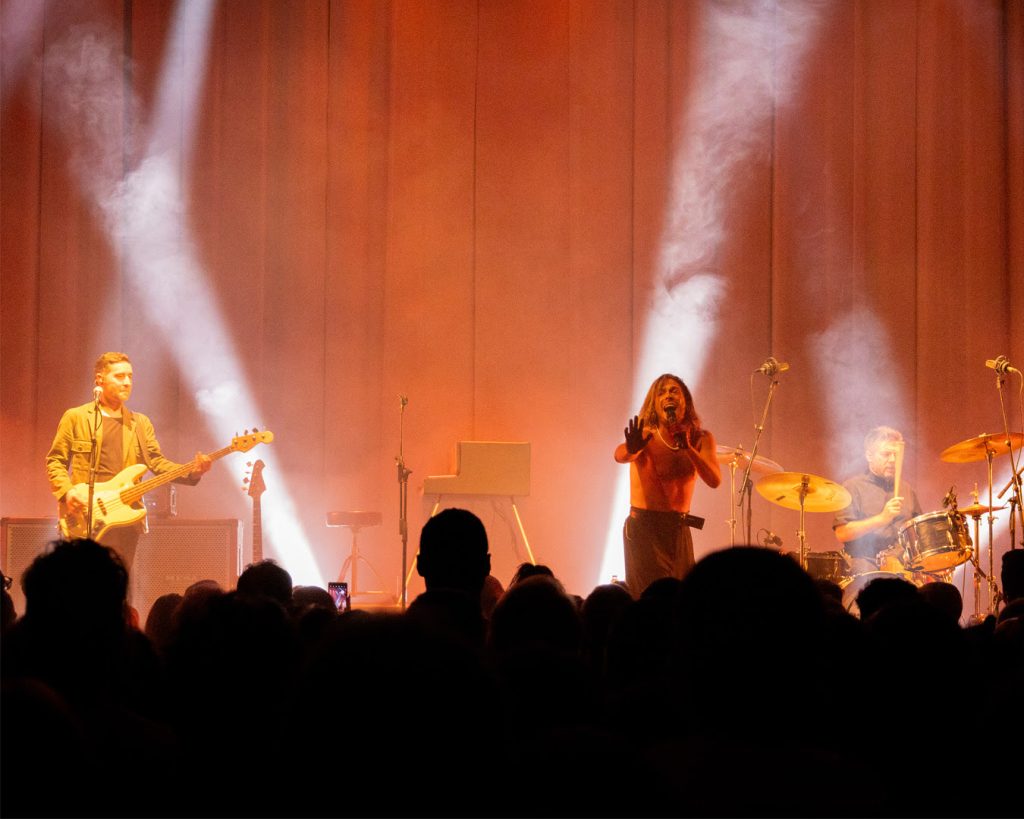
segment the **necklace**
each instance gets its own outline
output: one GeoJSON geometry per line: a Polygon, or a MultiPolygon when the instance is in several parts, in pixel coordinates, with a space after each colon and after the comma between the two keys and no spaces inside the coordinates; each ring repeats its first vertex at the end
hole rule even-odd
{"type": "Polygon", "coordinates": [[[670,449],[675,451],[680,449],[681,444],[672,445],[667,442],[661,434],[660,427],[656,427],[656,433],[658,437],[665,446],[670,449]]]}

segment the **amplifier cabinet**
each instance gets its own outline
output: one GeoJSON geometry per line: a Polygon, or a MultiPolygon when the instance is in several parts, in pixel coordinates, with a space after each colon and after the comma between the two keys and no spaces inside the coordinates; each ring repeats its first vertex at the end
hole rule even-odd
{"type": "MultiPolygon", "coordinates": [[[[138,611],[142,627],[154,601],[161,595],[174,592],[181,593],[192,583],[208,579],[215,580],[226,590],[234,589],[241,570],[242,522],[236,519],[190,520],[171,518],[158,519],[149,517],[149,532],[142,535],[136,552],[131,580],[133,604],[138,611]]],[[[52,541],[59,537],[56,518],[23,518],[11,517],[0,520],[0,559],[5,574],[15,579],[10,591],[19,616],[24,613],[25,602],[21,587],[21,576],[33,560],[52,541]]]]}

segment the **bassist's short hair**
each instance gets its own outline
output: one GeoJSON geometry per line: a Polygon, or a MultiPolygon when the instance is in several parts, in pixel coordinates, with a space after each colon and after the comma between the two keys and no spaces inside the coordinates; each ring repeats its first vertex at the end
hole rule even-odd
{"type": "Polygon", "coordinates": [[[94,365],[94,374],[99,375],[105,372],[107,368],[117,363],[126,362],[130,364],[131,362],[127,354],[120,352],[106,352],[99,356],[94,365]]]}

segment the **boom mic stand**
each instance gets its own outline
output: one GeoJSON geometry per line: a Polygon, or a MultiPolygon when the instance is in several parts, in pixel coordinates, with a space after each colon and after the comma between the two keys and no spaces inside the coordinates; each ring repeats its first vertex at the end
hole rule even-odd
{"type": "Polygon", "coordinates": [[[767,416],[775,390],[779,383],[777,374],[787,369],[789,365],[780,364],[774,357],[770,357],[757,371],[768,375],[771,379],[766,401],[759,424],[755,425],[756,434],[754,444],[749,454],[746,467],[742,479],[738,504],[742,508],[745,503],[746,544],[752,543],[752,515],[751,502],[752,484],[750,480],[750,473],[756,458],[761,435],[764,431],[767,416]]]}
{"type": "MultiPolygon", "coordinates": [[[[993,530],[994,520],[993,507],[994,503],[993,488],[993,460],[995,452],[986,440],[986,448],[988,496],[989,570],[988,574],[989,598],[989,614],[997,614],[1002,594],[995,579],[993,530]]],[[[1020,487],[1016,464],[1013,458],[1013,440],[1010,434],[1002,389],[1005,376],[1011,370],[1018,372],[1010,366],[1009,362],[1004,356],[1000,356],[991,363],[996,373],[996,384],[1004,430],[1005,442],[1010,458],[1012,476],[1016,498],[1020,499],[1020,487]]],[[[1015,548],[1015,508],[1011,502],[1010,519],[1010,532],[1011,548],[1015,548]]]]}
{"type": "MultiPolygon", "coordinates": [[[[1011,471],[1011,478],[997,496],[1001,499],[1008,489],[1013,485],[1014,493],[1010,498],[1011,505],[1009,523],[1010,545],[1011,550],[1017,548],[1015,528],[1018,513],[1020,518],[1022,537],[1022,546],[1024,546],[1024,508],[1021,504],[1022,498],[1021,475],[1024,468],[1019,466],[1019,459],[1015,461],[1011,435],[1002,391],[1004,374],[1010,371],[1017,372],[1024,382],[1024,375],[1011,366],[1004,356],[1000,356],[995,362],[997,393],[998,391],[1006,444],[1009,451],[1011,471]]],[[[1024,416],[1024,407],[1021,408],[1022,416],[1024,416]]]]}
{"type": "Polygon", "coordinates": [[[997,496],[1000,500],[1010,487],[1014,487],[1014,492],[1009,499],[1011,510],[1009,521],[1009,528],[1011,549],[1019,548],[1016,543],[1015,527],[1017,515],[1021,513],[1021,526],[1022,538],[1021,547],[1024,548],[1024,509],[1021,504],[1021,476],[1024,471],[1024,467],[1014,469],[1010,479],[997,496]]]}
{"type": "Polygon", "coordinates": [[[93,539],[93,511],[96,476],[98,466],[97,455],[98,457],[97,443],[101,421],[101,411],[99,398],[102,393],[100,387],[94,387],[94,417],[91,434],[90,464],[88,482],[88,501],[86,515],[86,532],[89,539],[93,539]]]}
{"type": "MultiPolygon", "coordinates": [[[[408,480],[411,471],[405,467],[403,451],[404,431],[404,411],[409,399],[405,395],[400,393],[400,429],[399,454],[396,458],[397,472],[397,477],[399,484],[399,531],[402,543],[402,578],[406,578],[407,562],[408,525],[407,516],[408,480]]],[[[407,608],[407,583],[403,581],[401,592],[401,607],[403,611],[407,608]]]]}

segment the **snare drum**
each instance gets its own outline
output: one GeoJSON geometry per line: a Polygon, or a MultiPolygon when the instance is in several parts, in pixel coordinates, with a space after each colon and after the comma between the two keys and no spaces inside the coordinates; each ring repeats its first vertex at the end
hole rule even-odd
{"type": "Polygon", "coordinates": [[[899,528],[898,543],[902,551],[904,565],[909,569],[916,571],[934,572],[958,566],[970,559],[972,542],[962,515],[944,511],[938,511],[915,517],[899,528]]]}
{"type": "Polygon", "coordinates": [[[848,576],[846,555],[842,552],[838,551],[819,552],[806,552],[807,571],[813,578],[828,581],[839,584],[848,576]]]}

